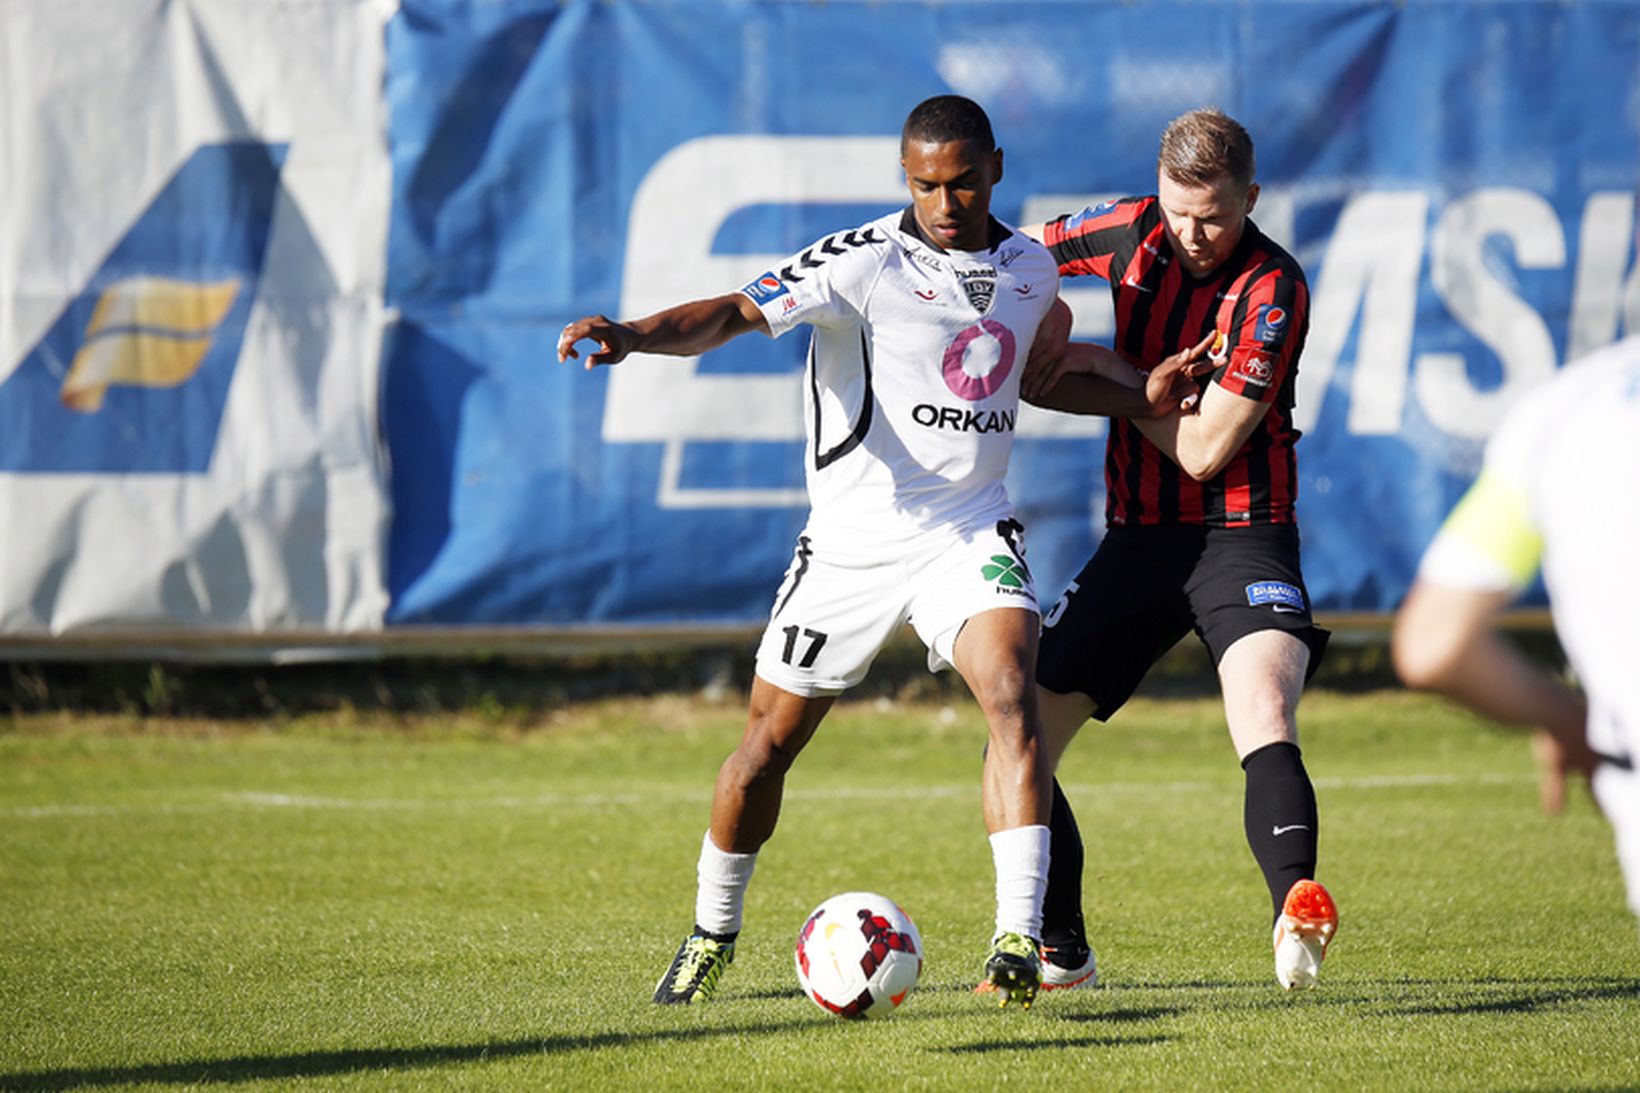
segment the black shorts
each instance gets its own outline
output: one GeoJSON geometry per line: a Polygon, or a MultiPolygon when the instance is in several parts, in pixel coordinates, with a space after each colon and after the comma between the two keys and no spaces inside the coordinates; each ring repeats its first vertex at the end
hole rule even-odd
{"type": "Polygon", "coordinates": [[[1318,668],[1331,634],[1314,625],[1300,570],[1298,530],[1291,524],[1228,528],[1189,526],[1118,527],[1110,529],[1094,555],[1044,618],[1036,678],[1044,688],[1059,693],[1084,692],[1095,701],[1094,717],[1105,721],[1131,696],[1151,666],[1192,629],[1203,640],[1217,666],[1226,649],[1242,636],[1268,629],[1286,630],[1303,640],[1310,650],[1307,678],[1318,668]]]}

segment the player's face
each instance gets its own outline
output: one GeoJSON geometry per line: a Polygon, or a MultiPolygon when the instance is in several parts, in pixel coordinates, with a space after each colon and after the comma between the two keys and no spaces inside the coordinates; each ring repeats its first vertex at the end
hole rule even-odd
{"type": "Polygon", "coordinates": [[[1158,199],[1167,238],[1184,270],[1193,276],[1200,277],[1213,270],[1228,258],[1241,238],[1246,219],[1255,205],[1259,188],[1255,182],[1244,190],[1232,178],[1223,177],[1210,186],[1182,185],[1161,172],[1158,181],[1158,199]]]}
{"type": "Polygon", "coordinates": [[[987,248],[989,207],[992,189],[1002,176],[1002,151],[980,152],[972,140],[946,143],[912,142],[907,145],[902,159],[916,219],[924,234],[943,248],[976,252],[987,248]]]}

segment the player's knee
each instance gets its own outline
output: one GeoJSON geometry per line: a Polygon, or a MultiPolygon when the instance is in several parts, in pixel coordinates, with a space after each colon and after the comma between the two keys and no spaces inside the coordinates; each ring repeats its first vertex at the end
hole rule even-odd
{"type": "Polygon", "coordinates": [[[1023,664],[1009,663],[998,667],[976,682],[975,692],[977,700],[991,723],[1022,724],[1035,709],[1035,685],[1031,674],[1023,664]]]}
{"type": "Polygon", "coordinates": [[[1296,740],[1296,703],[1279,687],[1249,689],[1238,695],[1233,703],[1227,702],[1227,716],[1237,737],[1249,741],[1272,742],[1296,740]]]}
{"type": "Polygon", "coordinates": [[[783,777],[796,759],[797,751],[781,746],[769,737],[757,737],[743,741],[730,758],[729,763],[736,779],[742,785],[749,786],[769,778],[783,777]]]}

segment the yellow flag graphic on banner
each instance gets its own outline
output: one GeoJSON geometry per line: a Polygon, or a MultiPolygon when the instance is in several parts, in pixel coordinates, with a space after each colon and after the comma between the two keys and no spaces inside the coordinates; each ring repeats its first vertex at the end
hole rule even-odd
{"type": "Polygon", "coordinates": [[[70,409],[90,414],[101,408],[108,386],[175,387],[194,375],[214,341],[213,335],[231,309],[241,287],[238,278],[204,284],[159,277],[135,277],[119,281],[103,290],[60,392],[60,401],[70,409]]]}

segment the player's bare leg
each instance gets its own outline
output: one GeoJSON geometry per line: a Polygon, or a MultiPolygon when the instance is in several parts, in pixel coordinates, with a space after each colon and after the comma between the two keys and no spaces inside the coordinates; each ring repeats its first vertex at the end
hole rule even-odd
{"type": "Polygon", "coordinates": [[[716,846],[731,853],[755,853],[772,834],[780,812],[785,775],[802,748],[809,742],[836,696],[803,697],[784,690],[754,675],[746,729],[739,745],[721,766],[715,787],[711,815],[711,835],[716,846]]]}
{"type": "Polygon", "coordinates": [[[1004,607],[970,617],[956,639],[952,660],[984,711],[989,731],[981,796],[997,869],[997,926],[985,967],[985,977],[1000,993],[1003,1006],[1016,999],[1028,1009],[1040,984],[1041,901],[1046,884],[1051,775],[1041,742],[1033,676],[1039,621],[1035,612],[1004,607]]]}
{"type": "Polygon", "coordinates": [[[1234,642],[1221,657],[1219,671],[1227,723],[1234,746],[1246,772],[1245,823],[1247,838],[1270,890],[1274,913],[1275,975],[1284,988],[1314,986],[1325,951],[1337,930],[1337,909],[1328,891],[1314,880],[1319,826],[1313,788],[1299,752],[1296,712],[1311,654],[1302,640],[1284,631],[1268,630],[1247,635],[1234,642]]]}
{"type": "Polygon", "coordinates": [[[709,998],[733,957],[744,898],[759,850],[774,831],[780,811],[785,775],[832,705],[835,696],[804,697],[785,691],[755,676],[746,728],[739,746],[722,764],[715,787],[709,832],[703,842],[699,865],[694,929],[682,944],[656,989],[653,1001],[664,1004],[691,1003],[709,998]]]}
{"type": "Polygon", "coordinates": [[[1244,760],[1253,752],[1272,743],[1298,744],[1296,713],[1309,661],[1309,650],[1302,640],[1282,630],[1265,630],[1249,634],[1232,643],[1221,658],[1218,669],[1227,725],[1239,759],[1244,760]]]}

